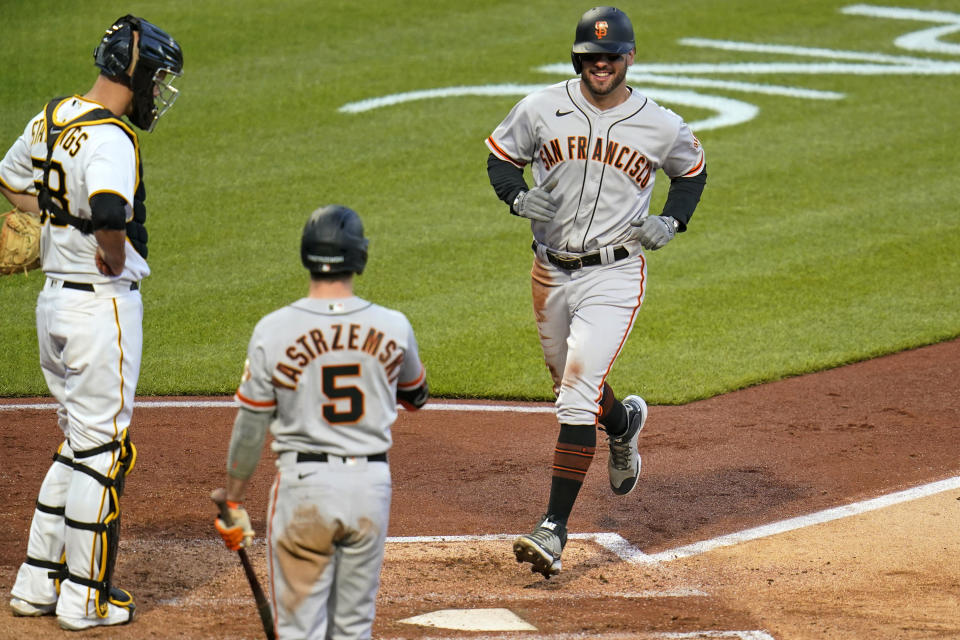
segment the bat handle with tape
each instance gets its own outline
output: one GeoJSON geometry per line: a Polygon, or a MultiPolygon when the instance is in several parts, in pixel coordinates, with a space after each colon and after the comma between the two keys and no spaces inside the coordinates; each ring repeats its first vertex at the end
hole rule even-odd
{"type": "MultiPolygon", "coordinates": [[[[244,548],[240,547],[237,551],[246,577],[253,594],[261,621],[267,640],[277,640],[271,610],[265,595],[244,548]]],[[[227,505],[226,488],[217,488],[211,494],[211,500],[217,505],[220,519],[229,527],[232,523],[229,506],[227,505]]]]}
{"type": "Polygon", "coordinates": [[[225,488],[216,488],[211,494],[211,500],[215,503],[218,508],[220,518],[228,527],[232,525],[232,520],[227,503],[227,496],[225,488]]]}

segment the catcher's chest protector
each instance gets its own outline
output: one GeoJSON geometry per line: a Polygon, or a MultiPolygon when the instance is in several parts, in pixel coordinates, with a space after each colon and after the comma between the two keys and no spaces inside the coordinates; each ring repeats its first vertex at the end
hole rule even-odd
{"type": "Polygon", "coordinates": [[[58,165],[55,169],[52,159],[53,151],[63,139],[68,130],[86,125],[112,124],[119,127],[129,137],[137,155],[137,165],[139,170],[134,207],[134,220],[127,225],[127,235],[136,250],[145,258],[147,254],[146,249],[146,235],[144,225],[146,214],[143,204],[145,193],[142,177],[143,173],[137,135],[130,127],[106,108],[93,109],[62,125],[57,125],[53,118],[56,108],[71,97],[61,97],[50,101],[45,108],[45,119],[47,154],[46,160],[39,165],[43,172],[42,183],[37,183],[38,199],[42,211],[41,222],[45,222],[48,215],[54,224],[63,225],[69,224],[85,234],[93,233],[92,221],[72,215],[65,208],[65,179],[61,172],[58,182],[60,186],[57,191],[51,190],[49,177],[52,169],[63,171],[58,165]]]}

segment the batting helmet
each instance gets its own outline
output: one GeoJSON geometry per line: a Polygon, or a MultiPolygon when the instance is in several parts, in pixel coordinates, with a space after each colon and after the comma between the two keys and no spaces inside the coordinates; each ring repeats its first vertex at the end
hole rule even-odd
{"type": "Polygon", "coordinates": [[[314,275],[321,275],[351,273],[361,274],[366,264],[369,240],[364,237],[363,224],[358,214],[351,209],[341,205],[329,205],[314,211],[304,226],[301,242],[301,257],[303,265],[314,275]]]}
{"type": "Polygon", "coordinates": [[[624,12],[614,7],[603,6],[594,8],[584,13],[577,25],[575,39],[571,55],[572,62],[576,73],[580,74],[582,70],[581,54],[598,53],[625,54],[635,49],[634,31],[631,22],[624,12]]]}
{"type": "Polygon", "coordinates": [[[181,47],[171,36],[148,21],[128,14],[118,19],[106,32],[94,52],[95,64],[103,74],[127,86],[134,92],[133,109],[128,119],[135,125],[148,132],[153,130],[157,121],[176,102],[179,92],[173,85],[174,79],[182,75],[183,59],[181,47]],[[139,38],[135,38],[134,32],[139,33],[139,38]]]}

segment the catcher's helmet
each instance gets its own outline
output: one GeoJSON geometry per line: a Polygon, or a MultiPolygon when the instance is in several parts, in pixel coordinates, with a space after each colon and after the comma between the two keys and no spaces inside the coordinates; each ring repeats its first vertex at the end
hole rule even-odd
{"type": "Polygon", "coordinates": [[[351,209],[341,205],[329,205],[314,211],[304,226],[301,242],[301,257],[303,265],[314,275],[321,275],[351,273],[362,274],[367,260],[367,249],[369,241],[364,235],[363,224],[358,214],[351,209]]]}
{"type": "Polygon", "coordinates": [[[146,20],[128,14],[118,19],[106,32],[94,52],[95,64],[103,74],[123,84],[134,92],[133,109],[129,119],[134,125],[148,132],[153,130],[157,121],[176,102],[179,92],[173,85],[174,79],[182,75],[183,59],[181,47],[170,35],[146,20]]]}
{"type": "Polygon", "coordinates": [[[631,22],[624,12],[614,7],[603,6],[593,8],[583,14],[577,25],[575,39],[571,54],[572,63],[576,73],[580,74],[583,69],[579,54],[596,53],[626,54],[635,49],[634,31],[631,22]]]}

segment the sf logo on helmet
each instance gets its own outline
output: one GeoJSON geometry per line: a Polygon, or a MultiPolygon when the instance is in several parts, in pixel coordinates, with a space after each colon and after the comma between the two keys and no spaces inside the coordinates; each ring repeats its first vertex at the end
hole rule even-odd
{"type": "Polygon", "coordinates": [[[598,39],[600,39],[606,36],[608,32],[608,25],[607,21],[597,21],[595,24],[595,32],[598,39]]]}

